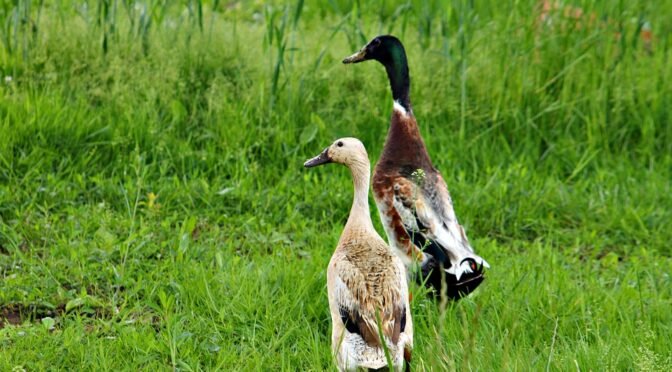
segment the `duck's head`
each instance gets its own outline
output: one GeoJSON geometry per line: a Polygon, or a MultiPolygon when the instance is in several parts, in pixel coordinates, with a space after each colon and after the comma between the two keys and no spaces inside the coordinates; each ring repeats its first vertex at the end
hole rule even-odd
{"type": "Polygon", "coordinates": [[[375,60],[386,66],[390,65],[400,58],[401,54],[405,55],[405,51],[402,43],[395,37],[391,35],[382,35],[374,38],[359,51],[348,57],[343,60],[343,64],[357,63],[369,60],[375,60]]]}
{"type": "Polygon", "coordinates": [[[411,112],[411,105],[409,96],[410,84],[410,80],[408,66],[405,49],[400,40],[393,36],[389,35],[382,35],[374,38],[365,46],[359,51],[348,57],[343,60],[344,64],[357,63],[369,60],[375,60],[381,63],[385,67],[388,77],[393,96],[394,101],[400,104],[407,112],[411,112]]]}
{"type": "Polygon", "coordinates": [[[342,138],[333,142],[330,146],[326,148],[318,155],[308,160],[304,164],[305,168],[309,168],[329,163],[338,163],[350,166],[357,163],[368,162],[368,155],[362,142],[355,138],[342,138]]]}

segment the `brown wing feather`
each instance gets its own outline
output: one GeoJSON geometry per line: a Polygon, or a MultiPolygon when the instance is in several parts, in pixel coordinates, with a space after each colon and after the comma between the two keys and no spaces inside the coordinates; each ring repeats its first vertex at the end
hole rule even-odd
{"type": "Polygon", "coordinates": [[[383,334],[395,343],[399,341],[399,335],[403,331],[405,320],[405,308],[400,302],[402,297],[399,288],[398,278],[404,278],[393,264],[393,256],[383,241],[369,241],[363,242],[359,240],[352,243],[342,241],[342,246],[347,246],[347,252],[338,264],[339,276],[353,297],[354,303],[347,309],[345,303],[340,311],[341,318],[349,332],[360,334],[367,344],[375,347],[380,346],[376,314],[380,314],[383,334]]]}
{"type": "Polygon", "coordinates": [[[397,246],[405,256],[412,260],[417,260],[422,261],[423,255],[419,248],[414,245],[404,225],[402,218],[394,206],[394,201],[395,193],[394,189],[395,177],[388,177],[380,172],[376,172],[373,182],[374,195],[376,199],[377,204],[386,206],[379,211],[384,214],[383,221],[387,220],[388,229],[388,236],[390,240],[394,240],[397,246]]]}
{"type": "Polygon", "coordinates": [[[341,311],[341,318],[348,332],[360,335],[369,346],[376,347],[380,346],[380,341],[377,332],[362,316],[359,311],[350,309],[349,311],[342,308],[341,311]]]}
{"type": "MultiPolygon", "coordinates": [[[[369,346],[376,347],[381,345],[380,339],[376,327],[364,318],[360,312],[355,310],[349,310],[341,309],[341,319],[349,333],[359,334],[369,346]]],[[[396,306],[391,316],[387,316],[382,319],[383,329],[383,335],[389,338],[394,344],[398,343],[400,335],[405,329],[405,308],[396,306]]]]}
{"type": "Polygon", "coordinates": [[[390,335],[389,335],[395,345],[398,342],[400,334],[404,331],[406,319],[405,320],[406,315],[406,311],[405,307],[401,306],[402,307],[395,307],[392,320],[393,328],[390,335]]]}

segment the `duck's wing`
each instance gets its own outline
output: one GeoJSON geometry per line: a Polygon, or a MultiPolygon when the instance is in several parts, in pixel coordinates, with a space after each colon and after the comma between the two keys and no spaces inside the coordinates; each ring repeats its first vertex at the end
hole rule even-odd
{"type": "Polygon", "coordinates": [[[378,321],[382,326],[382,334],[395,344],[399,341],[399,335],[405,331],[407,318],[408,291],[404,272],[399,270],[399,267],[393,267],[388,274],[396,276],[394,278],[386,277],[386,274],[366,272],[354,265],[347,259],[337,261],[334,266],[331,290],[333,300],[345,329],[350,333],[360,335],[369,346],[376,347],[381,346],[378,330],[378,321]],[[397,283],[396,287],[388,285],[390,282],[397,283]],[[379,280],[372,280],[374,276],[379,280]]]}
{"type": "MultiPolygon", "coordinates": [[[[393,187],[394,193],[393,205],[396,210],[410,239],[429,256],[422,265],[430,265],[435,271],[440,265],[449,274],[453,275],[458,283],[465,273],[468,280],[477,275],[480,276],[483,266],[489,267],[488,263],[482,258],[476,254],[470,245],[463,228],[459,223],[454,212],[452,202],[445,183],[438,172],[430,175],[422,174],[409,177],[400,176],[395,178],[393,187]]],[[[436,288],[437,284],[432,283],[436,288]]]]}

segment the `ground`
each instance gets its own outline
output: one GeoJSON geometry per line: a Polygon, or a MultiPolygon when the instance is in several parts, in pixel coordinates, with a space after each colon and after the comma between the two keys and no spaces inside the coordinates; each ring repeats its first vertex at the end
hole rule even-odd
{"type": "MultiPolygon", "coordinates": [[[[672,366],[672,248],[672,125],[672,65],[669,60],[671,2],[585,4],[584,13],[600,21],[590,23],[556,14],[553,22],[540,23],[535,2],[409,2],[404,4],[304,1],[294,3],[230,2],[18,2],[0,6],[0,98],[0,370],[85,369],[333,370],[325,271],[349,210],[353,191],[347,169],[334,166],[304,171],[302,164],[340,136],[360,137],[375,162],[384,140],[393,104],[383,68],[374,62],[343,66],[340,61],[380,33],[394,33],[405,43],[410,62],[412,105],[433,160],[449,186],[457,214],[475,248],[492,266],[476,293],[458,303],[436,304],[414,285],[412,307],[415,328],[414,367],[419,370],[670,370],[672,366]],[[639,29],[647,21],[654,33],[650,48],[641,39],[639,29]]],[[[371,210],[377,229],[383,233],[375,210],[371,210]]]]}

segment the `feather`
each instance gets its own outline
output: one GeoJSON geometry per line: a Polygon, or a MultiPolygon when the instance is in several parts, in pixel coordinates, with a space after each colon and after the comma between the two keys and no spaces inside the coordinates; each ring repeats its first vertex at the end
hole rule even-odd
{"type": "MultiPolygon", "coordinates": [[[[422,272],[427,284],[440,291],[445,280],[448,285],[458,286],[461,279],[468,281],[482,275],[480,268],[489,267],[488,263],[479,256],[475,254],[469,243],[463,228],[458,222],[455,216],[447,189],[441,176],[434,172],[428,176],[419,176],[420,172],[414,172],[409,176],[407,171],[406,175],[393,178],[393,206],[400,217],[406,233],[415,246],[422,250],[425,255],[422,264],[422,272]],[[445,274],[438,275],[437,271],[443,271],[455,278],[447,278],[445,274]],[[428,177],[434,182],[426,182],[428,177]]],[[[479,284],[472,281],[470,287],[479,284]]]]}

